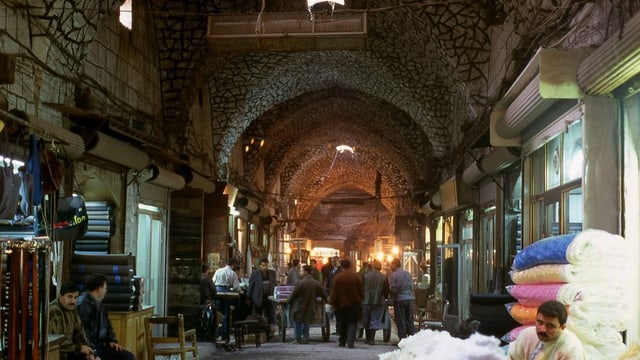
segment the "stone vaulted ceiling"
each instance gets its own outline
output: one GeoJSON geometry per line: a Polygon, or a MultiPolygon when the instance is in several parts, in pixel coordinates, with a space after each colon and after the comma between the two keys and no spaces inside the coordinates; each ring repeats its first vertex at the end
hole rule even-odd
{"type": "Polygon", "coordinates": [[[306,0],[191,0],[150,0],[158,43],[162,79],[165,128],[179,135],[188,116],[188,109],[195,96],[193,83],[209,87],[214,157],[210,162],[219,181],[235,177],[226,171],[234,145],[252,137],[266,140],[264,148],[244,154],[244,174],[234,180],[240,187],[262,196],[264,201],[289,217],[302,220],[302,235],[328,239],[389,235],[388,218],[412,213],[414,195],[432,189],[461,162],[461,154],[487,129],[486,112],[490,101],[487,92],[491,29],[486,20],[489,13],[494,21],[496,14],[486,10],[494,1],[381,1],[347,0],[344,8],[367,11],[366,50],[316,51],[270,51],[218,53],[207,47],[207,15],[253,14],[257,17],[264,4],[264,12],[306,12],[306,0]],[[256,189],[255,182],[260,169],[264,169],[265,189],[256,189]],[[334,147],[341,144],[353,146],[356,153],[338,153],[334,147]],[[289,206],[294,199],[297,205],[294,212],[289,206]],[[366,221],[375,224],[363,230],[366,221]],[[342,223],[334,219],[343,215],[342,223]]]}
{"type": "MultiPolygon", "coordinates": [[[[159,14],[155,21],[160,47],[160,63],[163,68],[164,116],[168,125],[184,123],[186,104],[193,100],[184,95],[194,79],[209,86],[216,174],[219,179],[228,179],[227,164],[235,144],[251,137],[266,139],[262,149],[245,153],[242,187],[251,189],[259,169],[264,168],[265,179],[264,200],[288,216],[303,220],[301,224],[313,238],[333,239],[390,235],[393,216],[411,214],[415,192],[423,192],[438,184],[441,168],[457,151],[459,127],[478,120],[486,104],[485,93],[490,44],[484,17],[484,6],[470,2],[449,2],[404,4],[399,1],[347,2],[345,8],[367,10],[368,30],[366,51],[346,51],[216,53],[206,47],[206,19],[192,14],[259,14],[262,1],[191,1],[151,0],[151,6],[172,14],[182,14],[182,18],[159,14]],[[355,153],[340,153],[334,148],[342,143],[354,147],[355,153]],[[295,212],[285,205],[296,199],[295,212]],[[342,221],[326,219],[340,213],[342,221]],[[375,224],[364,231],[362,224],[367,222],[375,224]]],[[[306,11],[306,1],[267,1],[264,12],[306,11]]]]}

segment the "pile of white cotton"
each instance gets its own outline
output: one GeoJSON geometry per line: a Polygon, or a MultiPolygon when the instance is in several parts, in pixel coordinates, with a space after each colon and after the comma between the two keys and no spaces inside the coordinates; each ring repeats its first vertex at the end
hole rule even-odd
{"type": "Polygon", "coordinates": [[[500,342],[497,338],[479,334],[473,334],[467,339],[453,338],[447,331],[442,331],[422,330],[414,335],[401,340],[398,345],[399,349],[379,355],[379,360],[439,359],[437,360],[506,360],[507,357],[504,351],[500,346],[500,342]]]}

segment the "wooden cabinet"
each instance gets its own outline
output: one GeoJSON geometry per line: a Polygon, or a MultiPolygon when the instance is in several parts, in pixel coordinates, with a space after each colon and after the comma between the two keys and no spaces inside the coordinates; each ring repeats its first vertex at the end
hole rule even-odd
{"type": "Polygon", "coordinates": [[[141,360],[147,359],[147,354],[145,342],[145,333],[144,318],[153,315],[154,306],[148,306],[139,311],[125,312],[110,311],[108,315],[113,327],[118,343],[136,355],[136,359],[141,360]]]}
{"type": "MultiPolygon", "coordinates": [[[[167,290],[167,315],[173,315],[184,314],[184,324],[186,329],[196,328],[196,315],[199,305],[199,288],[202,259],[202,233],[203,225],[204,193],[200,190],[183,189],[183,190],[171,192],[171,214],[169,231],[168,254],[169,278],[167,290]]],[[[175,329],[170,328],[169,335],[175,335],[175,329]]]]}

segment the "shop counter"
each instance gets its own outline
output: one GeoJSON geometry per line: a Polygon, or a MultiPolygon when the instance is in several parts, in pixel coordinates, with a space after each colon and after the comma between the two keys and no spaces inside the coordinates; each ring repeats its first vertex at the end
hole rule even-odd
{"type": "Polygon", "coordinates": [[[147,355],[145,341],[145,329],[144,318],[153,315],[154,306],[148,306],[139,311],[122,312],[116,311],[109,311],[108,316],[114,330],[118,343],[136,355],[136,359],[141,360],[147,359],[147,355]]]}

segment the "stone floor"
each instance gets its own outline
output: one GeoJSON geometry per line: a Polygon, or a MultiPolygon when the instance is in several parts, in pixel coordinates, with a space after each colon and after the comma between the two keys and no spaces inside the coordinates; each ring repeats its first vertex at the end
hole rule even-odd
{"type": "MultiPolygon", "coordinates": [[[[317,327],[310,328],[310,342],[306,344],[293,343],[293,329],[287,329],[287,338],[286,342],[280,342],[276,337],[256,349],[253,339],[248,339],[247,343],[242,345],[242,349],[229,352],[217,347],[211,342],[199,342],[199,354],[201,359],[256,359],[265,360],[270,359],[287,360],[291,359],[318,360],[334,359],[363,360],[369,360],[378,359],[378,355],[397,349],[398,339],[395,324],[392,328],[391,338],[388,343],[383,342],[383,335],[381,330],[377,331],[375,345],[368,345],[364,343],[364,339],[356,339],[355,347],[351,349],[338,346],[338,335],[331,335],[328,342],[322,341],[321,329],[317,327]]],[[[335,324],[331,323],[331,330],[335,329],[335,324]]]]}

